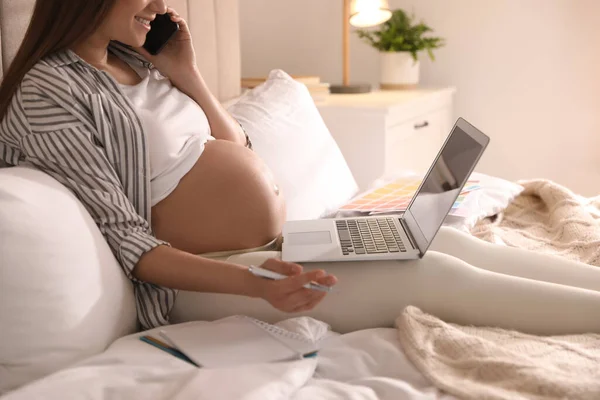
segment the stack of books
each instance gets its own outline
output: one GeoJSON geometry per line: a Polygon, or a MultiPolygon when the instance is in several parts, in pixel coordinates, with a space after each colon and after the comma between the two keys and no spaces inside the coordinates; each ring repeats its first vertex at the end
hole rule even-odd
{"type": "MultiPolygon", "coordinates": [[[[313,99],[317,103],[326,101],[330,93],[330,84],[322,82],[319,76],[306,76],[290,75],[293,79],[305,85],[308,89],[313,99]]],[[[265,82],[267,78],[242,78],[242,89],[249,90],[265,82]]]]}

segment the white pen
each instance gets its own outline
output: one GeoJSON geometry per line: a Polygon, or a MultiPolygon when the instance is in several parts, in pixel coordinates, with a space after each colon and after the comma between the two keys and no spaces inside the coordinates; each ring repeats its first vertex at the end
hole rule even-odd
{"type": "MultiPolygon", "coordinates": [[[[289,278],[288,276],[258,267],[251,265],[248,269],[253,275],[264,278],[274,280],[279,280],[289,278]]],[[[304,285],[305,288],[325,292],[329,292],[333,289],[330,287],[311,282],[304,285]]]]}

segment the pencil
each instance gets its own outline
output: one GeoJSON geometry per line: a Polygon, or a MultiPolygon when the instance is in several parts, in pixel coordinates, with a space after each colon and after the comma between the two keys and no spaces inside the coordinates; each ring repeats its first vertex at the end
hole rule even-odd
{"type": "Polygon", "coordinates": [[[150,336],[140,336],[140,340],[151,345],[172,355],[197,367],[200,366],[184,354],[178,350],[155,338],[150,336]]]}

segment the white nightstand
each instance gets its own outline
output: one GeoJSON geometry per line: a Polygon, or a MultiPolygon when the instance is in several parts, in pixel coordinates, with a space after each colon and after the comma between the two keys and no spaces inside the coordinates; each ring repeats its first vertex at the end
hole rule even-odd
{"type": "Polygon", "coordinates": [[[366,190],[377,178],[403,171],[413,171],[424,175],[436,155],[454,123],[452,111],[454,88],[398,91],[379,91],[366,94],[338,95],[330,95],[327,101],[316,104],[332,135],[338,144],[361,190],[366,190]]]}

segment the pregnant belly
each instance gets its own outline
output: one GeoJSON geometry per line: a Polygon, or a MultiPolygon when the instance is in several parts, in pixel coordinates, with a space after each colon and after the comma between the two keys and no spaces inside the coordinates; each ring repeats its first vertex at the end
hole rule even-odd
{"type": "Polygon", "coordinates": [[[152,208],[152,226],[157,237],[168,242],[175,248],[195,254],[217,251],[236,250],[262,246],[280,235],[285,218],[285,204],[284,199],[265,164],[255,153],[240,145],[228,141],[219,140],[208,142],[203,153],[192,169],[180,182],[172,194],[152,208]]]}

